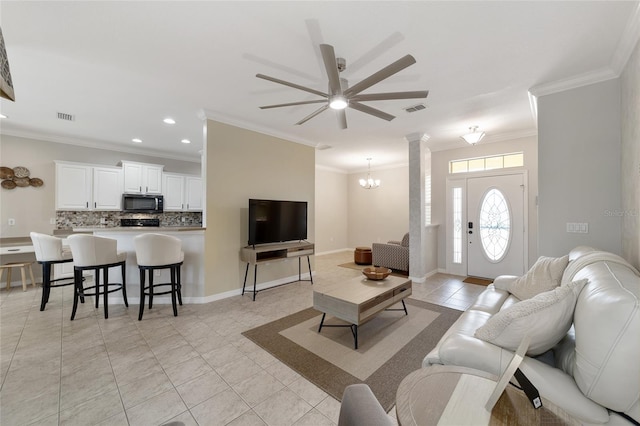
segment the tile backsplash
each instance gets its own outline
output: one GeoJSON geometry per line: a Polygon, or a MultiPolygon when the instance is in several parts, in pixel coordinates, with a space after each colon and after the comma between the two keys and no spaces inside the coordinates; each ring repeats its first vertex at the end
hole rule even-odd
{"type": "Polygon", "coordinates": [[[82,227],[120,227],[120,219],[137,219],[156,218],[160,219],[160,227],[173,226],[178,226],[195,227],[202,226],[202,212],[166,212],[158,214],[125,213],[118,211],[56,211],[56,229],[68,229],[82,227]]]}

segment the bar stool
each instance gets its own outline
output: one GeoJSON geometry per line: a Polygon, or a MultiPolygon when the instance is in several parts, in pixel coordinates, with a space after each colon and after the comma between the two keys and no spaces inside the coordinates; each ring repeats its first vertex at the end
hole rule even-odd
{"type": "Polygon", "coordinates": [[[71,262],[73,261],[71,250],[63,248],[62,239],[45,234],[30,232],[30,236],[34,247],[37,262],[42,265],[42,282],[43,286],[40,311],[44,311],[45,307],[50,295],[50,289],[53,287],[61,287],[74,284],[73,278],[65,278],[51,279],[52,265],[71,262]]]}
{"type": "Polygon", "coordinates": [[[139,320],[142,320],[145,302],[145,295],[149,295],[149,309],[152,309],[154,295],[171,294],[173,312],[174,316],[178,316],[176,302],[176,297],[182,306],[181,287],[181,268],[184,258],[184,254],[182,251],[182,241],[178,238],[167,235],[153,233],[139,234],[134,239],[134,243],[140,274],[140,297],[139,320]],[[153,271],[163,269],[170,269],[171,283],[166,283],[154,284],[153,279],[153,271]],[[170,290],[162,292],[155,292],[156,288],[162,286],[171,286],[170,290]],[[145,287],[145,271],[148,271],[149,279],[149,285],[145,287]]]}
{"type": "Polygon", "coordinates": [[[83,299],[86,296],[95,296],[95,307],[98,308],[99,296],[103,294],[104,318],[108,319],[108,294],[122,289],[124,304],[128,307],[125,272],[127,252],[117,252],[117,241],[114,239],[83,234],[74,234],[67,238],[72,252],[74,263],[74,280],[75,286],[73,307],[71,321],[75,318],[79,298],[83,299]],[[108,268],[121,266],[122,276],[122,283],[109,283],[108,268]],[[82,281],[82,273],[86,270],[95,270],[95,285],[84,288],[82,281]],[[100,282],[100,269],[103,273],[103,283],[100,282]],[[93,292],[85,292],[93,288],[93,292]]]}
{"type": "Polygon", "coordinates": [[[25,262],[11,262],[0,266],[0,281],[1,281],[4,270],[7,269],[7,273],[6,290],[10,289],[12,278],[12,268],[20,268],[21,274],[22,283],[23,291],[27,291],[26,277],[26,273],[25,268],[28,267],[32,286],[36,287],[35,286],[35,282],[31,266],[33,262],[29,261],[25,262]]]}

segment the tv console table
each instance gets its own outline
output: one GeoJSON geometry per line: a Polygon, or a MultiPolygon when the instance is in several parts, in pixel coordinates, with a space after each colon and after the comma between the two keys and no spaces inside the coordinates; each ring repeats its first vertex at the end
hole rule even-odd
{"type": "Polygon", "coordinates": [[[246,291],[253,292],[253,301],[255,301],[256,295],[259,291],[267,290],[268,289],[256,290],[257,266],[262,263],[290,258],[298,258],[298,280],[269,287],[272,288],[301,281],[310,281],[313,285],[313,280],[309,256],[314,254],[314,244],[304,241],[299,242],[294,242],[243,247],[240,254],[241,260],[247,263],[246,267],[242,293],[243,296],[246,291]],[[301,280],[301,258],[306,255],[309,270],[310,280],[301,280]],[[254,265],[254,271],[253,290],[245,290],[249,267],[250,265],[254,265]]]}

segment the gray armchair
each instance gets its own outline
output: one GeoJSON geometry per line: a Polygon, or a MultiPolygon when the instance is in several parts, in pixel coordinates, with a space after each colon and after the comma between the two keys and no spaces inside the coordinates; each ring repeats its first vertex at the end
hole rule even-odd
{"type": "Polygon", "coordinates": [[[395,270],[407,272],[409,271],[409,233],[406,233],[401,241],[390,241],[386,243],[372,243],[372,259],[373,265],[377,266],[386,267],[395,270]]]}

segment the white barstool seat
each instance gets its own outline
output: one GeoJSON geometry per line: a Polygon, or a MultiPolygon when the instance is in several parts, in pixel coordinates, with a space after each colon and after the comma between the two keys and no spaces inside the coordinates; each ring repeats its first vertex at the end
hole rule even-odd
{"type": "Polygon", "coordinates": [[[50,289],[53,287],[60,287],[74,284],[73,279],[65,278],[51,279],[52,265],[63,263],[72,262],[73,258],[70,249],[62,247],[62,239],[49,235],[30,231],[30,235],[33,245],[37,262],[42,265],[43,286],[40,311],[44,310],[50,295],[50,289]]]}
{"type": "Polygon", "coordinates": [[[68,242],[73,256],[74,266],[74,278],[75,286],[73,307],[71,321],[75,318],[77,308],[78,298],[84,298],[84,296],[95,296],[95,307],[98,308],[99,295],[103,295],[104,317],[108,319],[108,294],[122,289],[124,304],[128,307],[125,272],[127,253],[117,251],[117,241],[114,239],[83,234],[75,234],[68,237],[68,242]],[[120,266],[122,273],[122,283],[109,283],[108,268],[120,266]],[[82,273],[86,270],[95,270],[95,285],[84,288],[82,282],[82,273]],[[103,271],[102,290],[99,271],[103,271]],[[86,292],[94,288],[93,292],[86,292]]]}
{"type": "Polygon", "coordinates": [[[178,238],[168,235],[152,233],[139,234],[134,239],[134,243],[137,261],[140,272],[140,297],[139,320],[142,320],[145,302],[145,296],[149,295],[149,310],[153,305],[153,295],[171,294],[173,311],[175,317],[177,314],[176,297],[182,306],[181,287],[181,268],[184,258],[184,254],[182,250],[182,241],[178,238]],[[170,269],[171,283],[166,283],[154,284],[153,279],[153,270],[170,269]],[[162,292],[156,292],[155,289],[161,286],[171,286],[170,290],[162,292]],[[148,271],[149,279],[149,285],[145,287],[145,271],[148,271]]]}

